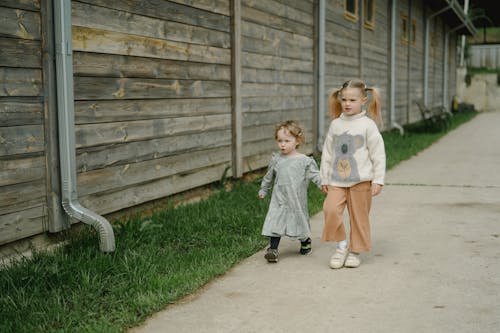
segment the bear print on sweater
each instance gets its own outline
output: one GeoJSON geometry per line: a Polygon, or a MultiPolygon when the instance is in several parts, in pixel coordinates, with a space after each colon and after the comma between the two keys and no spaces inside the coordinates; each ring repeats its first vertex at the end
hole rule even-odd
{"type": "Polygon", "coordinates": [[[357,149],[362,147],[364,143],[364,137],[361,135],[351,135],[345,132],[343,134],[335,136],[334,144],[335,156],[333,167],[333,172],[332,176],[334,180],[340,181],[355,182],[360,181],[360,178],[356,161],[354,157],[354,154],[357,149]]]}

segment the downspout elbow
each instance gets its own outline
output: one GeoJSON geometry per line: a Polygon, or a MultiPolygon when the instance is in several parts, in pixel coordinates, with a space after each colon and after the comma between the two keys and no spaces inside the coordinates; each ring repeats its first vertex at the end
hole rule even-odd
{"type": "Polygon", "coordinates": [[[103,252],[113,252],[115,249],[115,242],[113,230],[111,224],[105,218],[86,208],[81,205],[78,201],[72,200],[64,200],[63,198],[62,203],[65,212],[71,217],[81,221],[82,222],[90,225],[97,231],[99,235],[100,245],[100,250],[103,252]]]}
{"type": "Polygon", "coordinates": [[[399,130],[401,136],[405,135],[404,134],[404,129],[401,125],[394,121],[391,124],[392,128],[395,128],[399,130]]]}

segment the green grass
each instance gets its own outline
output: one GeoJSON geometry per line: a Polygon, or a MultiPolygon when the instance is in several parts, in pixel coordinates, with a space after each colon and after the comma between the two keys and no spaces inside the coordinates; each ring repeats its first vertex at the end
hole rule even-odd
{"type": "MultiPolygon", "coordinates": [[[[264,247],[268,241],[259,234],[270,199],[258,200],[257,196],[260,180],[234,182],[231,191],[217,190],[207,199],[196,203],[175,207],[167,207],[159,213],[146,217],[114,222],[117,250],[109,255],[99,252],[97,234],[86,225],[80,233],[68,235],[69,243],[53,252],[35,251],[32,258],[21,259],[0,271],[0,332],[121,332],[144,321],[151,314],[195,291],[214,278],[221,275],[237,263],[264,247]]],[[[425,133],[417,126],[408,126],[403,137],[396,131],[384,132],[389,169],[402,160],[408,159],[440,138],[446,133],[425,133]]],[[[311,215],[320,211],[324,195],[312,184],[309,193],[309,208],[311,215]]],[[[476,114],[463,114],[453,116],[453,128],[468,120],[476,114]]]]}

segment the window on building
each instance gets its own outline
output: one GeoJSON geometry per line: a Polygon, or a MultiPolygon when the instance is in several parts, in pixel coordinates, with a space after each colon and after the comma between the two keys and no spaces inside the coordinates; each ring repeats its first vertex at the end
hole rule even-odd
{"type": "Polygon", "coordinates": [[[401,40],[403,44],[407,44],[408,42],[408,18],[405,14],[401,14],[401,40]]]}
{"type": "Polygon", "coordinates": [[[412,21],[411,34],[411,45],[414,46],[416,45],[416,39],[417,33],[416,20],[413,19],[412,21]]]}
{"type": "Polygon", "coordinates": [[[373,30],[375,25],[375,0],[364,0],[364,6],[363,10],[364,16],[364,26],[369,29],[373,30]]]}
{"type": "Polygon", "coordinates": [[[358,11],[357,0],[344,0],[344,17],[349,20],[356,22],[358,18],[358,11]]]}

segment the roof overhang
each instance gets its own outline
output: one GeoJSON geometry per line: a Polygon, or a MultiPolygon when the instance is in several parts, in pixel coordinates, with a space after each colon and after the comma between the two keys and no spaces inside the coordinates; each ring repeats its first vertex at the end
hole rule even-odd
{"type": "Polygon", "coordinates": [[[460,4],[458,0],[432,0],[426,2],[430,9],[436,12],[442,11],[439,16],[441,16],[445,22],[450,28],[450,30],[455,31],[459,34],[468,35],[473,35],[476,33],[476,29],[473,24],[469,17],[465,14],[464,10],[460,4]]]}

